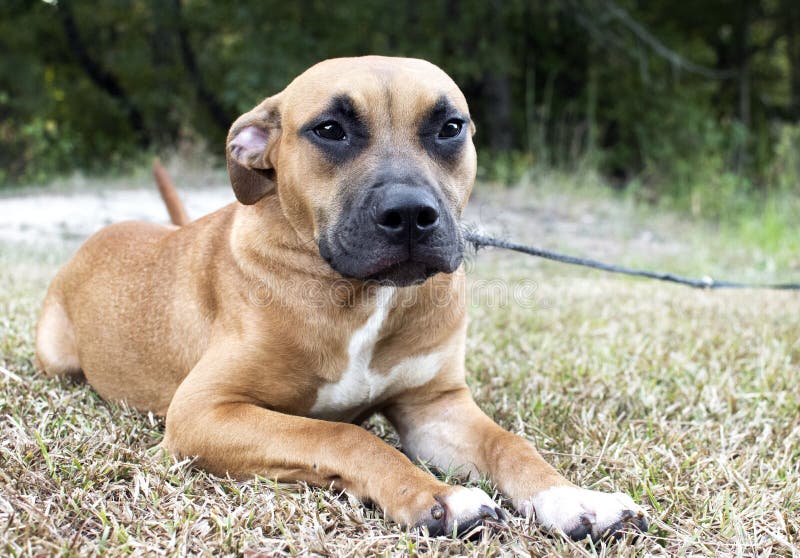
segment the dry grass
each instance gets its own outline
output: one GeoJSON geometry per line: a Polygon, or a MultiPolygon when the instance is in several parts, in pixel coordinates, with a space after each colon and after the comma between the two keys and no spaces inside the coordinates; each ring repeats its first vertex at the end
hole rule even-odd
{"type": "MultiPolygon", "coordinates": [[[[386,523],[380,513],[332,491],[272,483],[264,478],[244,483],[212,477],[184,462],[176,463],[150,450],[162,437],[161,421],[101,401],[89,387],[46,378],[32,367],[32,327],[45,286],[66,253],[4,246],[0,255],[0,421],[0,552],[4,555],[124,555],[128,554],[311,555],[354,556],[408,554],[447,556],[546,555],[799,556],[800,547],[800,298],[793,294],[744,292],[714,293],[585,274],[511,255],[481,254],[472,273],[474,279],[500,277],[512,285],[535,279],[534,304],[484,303],[473,306],[467,361],[476,398],[499,423],[536,441],[542,452],[572,480],[586,487],[626,491],[649,508],[654,519],[650,533],[637,543],[592,547],[545,535],[516,517],[507,528],[471,542],[427,538],[386,523]]],[[[394,444],[394,435],[382,420],[375,420],[368,426],[394,444]]]]}

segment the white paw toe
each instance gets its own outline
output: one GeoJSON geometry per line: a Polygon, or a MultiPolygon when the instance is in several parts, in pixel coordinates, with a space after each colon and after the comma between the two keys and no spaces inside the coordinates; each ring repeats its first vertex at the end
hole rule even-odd
{"type": "Polygon", "coordinates": [[[569,486],[561,486],[548,489],[537,494],[520,506],[520,512],[527,514],[534,513],[536,522],[545,528],[558,530],[575,540],[582,540],[589,536],[594,540],[612,536],[619,537],[625,532],[647,531],[648,521],[646,512],[627,495],[622,493],[608,493],[583,489],[569,486]]]}
{"type": "Polygon", "coordinates": [[[505,520],[505,513],[484,491],[476,487],[468,488],[460,487],[438,500],[441,504],[431,511],[431,520],[425,521],[420,525],[427,527],[431,535],[453,535],[462,536],[469,533],[475,527],[487,520],[501,522],[505,520]]]}

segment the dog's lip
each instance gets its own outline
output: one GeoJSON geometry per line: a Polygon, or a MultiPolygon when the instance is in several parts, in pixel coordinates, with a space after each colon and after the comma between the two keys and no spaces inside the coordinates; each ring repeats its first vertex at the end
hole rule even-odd
{"type": "Polygon", "coordinates": [[[379,259],[371,266],[364,271],[364,275],[367,277],[375,276],[391,270],[393,268],[399,268],[406,264],[411,263],[419,264],[421,262],[415,262],[407,252],[403,257],[397,257],[385,256],[379,259]]]}
{"type": "MultiPolygon", "coordinates": [[[[406,248],[401,248],[388,253],[384,253],[376,260],[363,270],[359,272],[357,276],[353,275],[348,276],[357,279],[367,279],[371,277],[376,276],[394,267],[399,267],[406,263],[413,262],[413,252],[406,248]]],[[[342,242],[341,238],[336,238],[334,242],[335,247],[343,254],[349,254],[353,258],[353,252],[342,242]]],[[[326,262],[336,271],[342,273],[335,264],[335,258],[331,257],[325,257],[326,262]]]]}
{"type": "Polygon", "coordinates": [[[398,281],[400,285],[408,285],[421,283],[428,279],[433,274],[428,266],[423,263],[408,259],[384,268],[364,278],[366,281],[375,281],[380,282],[388,280],[393,282],[398,281]]]}
{"type": "Polygon", "coordinates": [[[400,257],[394,256],[385,256],[379,259],[371,265],[355,274],[338,269],[333,260],[325,260],[333,270],[345,277],[364,281],[381,280],[392,275],[403,272],[405,268],[413,268],[415,267],[419,269],[418,277],[420,281],[425,279],[431,275],[429,264],[414,259],[411,254],[407,253],[400,257]]]}
{"type": "Polygon", "coordinates": [[[415,247],[405,246],[393,246],[365,252],[356,249],[343,240],[343,235],[320,235],[318,242],[320,255],[332,270],[344,278],[366,281],[375,280],[391,280],[391,276],[404,276],[410,284],[422,282],[438,272],[451,273],[460,264],[463,254],[460,242],[454,244],[420,245],[415,247]]]}

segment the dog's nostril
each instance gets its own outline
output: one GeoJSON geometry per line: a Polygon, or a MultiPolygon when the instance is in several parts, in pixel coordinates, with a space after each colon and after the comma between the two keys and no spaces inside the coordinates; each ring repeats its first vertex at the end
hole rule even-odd
{"type": "Polygon", "coordinates": [[[432,234],[440,226],[441,208],[435,196],[425,188],[411,186],[403,184],[395,184],[384,187],[380,191],[379,197],[374,200],[371,215],[373,222],[380,233],[384,238],[395,244],[406,244],[419,242],[427,236],[432,234]]]}
{"type": "Polygon", "coordinates": [[[418,228],[422,229],[426,229],[436,224],[438,220],[438,212],[432,207],[426,207],[421,209],[417,216],[417,224],[418,228]]]}
{"type": "Polygon", "coordinates": [[[403,224],[403,220],[402,216],[400,212],[395,210],[391,210],[384,213],[381,217],[379,224],[384,227],[390,229],[397,229],[401,228],[403,224]]]}

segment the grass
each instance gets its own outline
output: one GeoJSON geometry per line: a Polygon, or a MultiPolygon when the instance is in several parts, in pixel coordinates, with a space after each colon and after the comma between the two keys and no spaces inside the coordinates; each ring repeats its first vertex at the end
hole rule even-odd
{"type": "MultiPolygon", "coordinates": [[[[544,455],[573,481],[589,488],[626,491],[648,507],[654,520],[650,532],[637,543],[589,546],[546,535],[520,518],[474,542],[428,538],[385,522],[380,514],[337,492],[258,479],[245,482],[217,478],[152,451],[164,432],[161,420],[101,401],[90,387],[47,378],[33,368],[32,328],[45,287],[69,250],[5,244],[0,253],[0,554],[11,556],[167,554],[273,556],[278,555],[581,556],[800,556],[800,296],[786,292],[699,292],[657,283],[627,280],[487,250],[470,264],[473,292],[467,363],[476,400],[502,425],[535,441],[544,455]],[[506,289],[490,296],[476,287],[501,278],[506,289]]],[[[744,261],[734,234],[702,222],[686,222],[680,215],[638,209],[625,200],[546,185],[501,193],[479,188],[475,202],[489,209],[477,220],[500,222],[508,236],[575,251],[694,273],[708,269],[762,277],[759,264],[737,269],[744,261]]],[[[385,422],[376,418],[366,426],[394,444],[397,438],[385,422]]]]}

